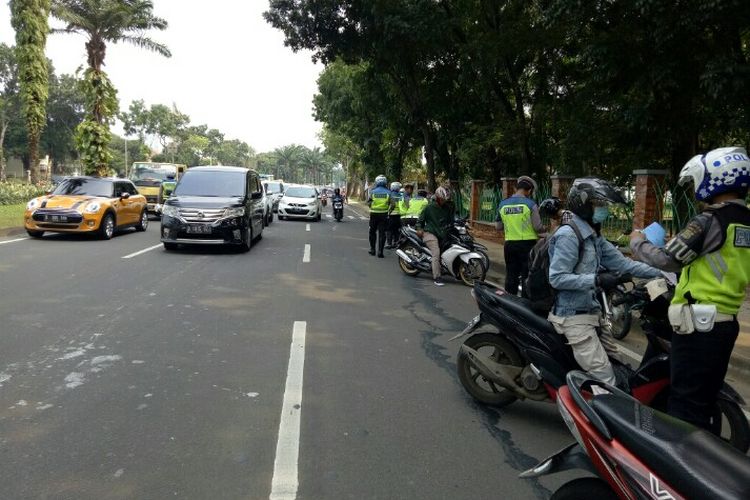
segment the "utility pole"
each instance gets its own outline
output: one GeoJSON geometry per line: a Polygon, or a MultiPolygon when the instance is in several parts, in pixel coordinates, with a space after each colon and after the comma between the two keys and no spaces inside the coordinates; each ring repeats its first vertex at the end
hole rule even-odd
{"type": "Polygon", "coordinates": [[[128,178],[128,140],[126,136],[124,138],[124,145],[125,143],[124,152],[124,163],[125,163],[124,167],[125,177],[128,178]]]}

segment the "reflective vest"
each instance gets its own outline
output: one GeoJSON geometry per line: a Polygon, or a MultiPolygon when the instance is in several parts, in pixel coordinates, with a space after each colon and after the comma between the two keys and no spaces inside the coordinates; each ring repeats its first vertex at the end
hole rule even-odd
{"type": "Polygon", "coordinates": [[[409,200],[409,205],[406,209],[406,214],[402,213],[402,217],[411,218],[418,218],[421,214],[424,209],[429,203],[427,199],[422,197],[414,197],[409,200]]]}
{"type": "Polygon", "coordinates": [[[503,224],[506,241],[532,240],[537,240],[538,238],[531,221],[531,216],[534,203],[531,199],[521,196],[513,196],[502,201],[498,209],[500,218],[503,224]]]}
{"type": "Polygon", "coordinates": [[[385,188],[381,187],[376,187],[371,193],[372,202],[370,208],[370,213],[387,213],[389,207],[391,194],[389,190],[385,188]]]}
{"type": "Polygon", "coordinates": [[[682,269],[672,304],[684,304],[689,302],[687,294],[698,304],[715,304],[720,313],[733,315],[737,314],[745,297],[745,291],[750,281],[750,210],[737,204],[729,204],[713,212],[724,229],[725,238],[721,247],[711,253],[700,256],[682,269]]]}
{"type": "Polygon", "coordinates": [[[404,202],[404,197],[402,192],[396,191],[392,191],[391,196],[394,201],[396,205],[395,209],[391,213],[391,215],[401,215],[401,206],[404,202]]]}

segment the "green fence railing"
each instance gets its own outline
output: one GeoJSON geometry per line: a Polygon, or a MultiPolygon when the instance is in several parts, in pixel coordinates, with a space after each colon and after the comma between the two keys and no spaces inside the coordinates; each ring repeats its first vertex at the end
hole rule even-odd
{"type": "Polygon", "coordinates": [[[492,188],[484,188],[481,194],[480,198],[478,220],[485,222],[494,222],[496,218],[498,207],[503,198],[502,197],[502,193],[500,189],[496,187],[492,188]]]}

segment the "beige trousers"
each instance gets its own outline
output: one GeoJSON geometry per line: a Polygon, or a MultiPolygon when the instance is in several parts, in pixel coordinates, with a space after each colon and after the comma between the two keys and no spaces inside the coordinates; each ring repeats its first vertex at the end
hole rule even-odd
{"type": "Polygon", "coordinates": [[[607,338],[600,341],[596,329],[600,324],[600,316],[591,314],[585,314],[566,317],[556,316],[550,312],[548,319],[559,334],[565,335],[573,351],[576,360],[583,370],[595,378],[611,385],[616,385],[616,380],[612,366],[608,356],[607,351],[611,349],[614,353],[618,348],[612,339],[607,338]],[[608,346],[606,351],[603,345],[608,346]]]}
{"type": "Polygon", "coordinates": [[[433,279],[438,279],[441,275],[440,250],[439,242],[438,238],[433,234],[428,232],[424,232],[423,236],[423,240],[426,245],[429,249],[432,255],[432,269],[433,279]]]}

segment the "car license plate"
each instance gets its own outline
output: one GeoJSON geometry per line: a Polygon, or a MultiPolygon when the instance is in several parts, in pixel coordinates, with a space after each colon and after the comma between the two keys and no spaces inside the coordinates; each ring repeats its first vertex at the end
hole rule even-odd
{"type": "Polygon", "coordinates": [[[52,222],[67,222],[67,217],[65,216],[51,215],[50,218],[52,222]]]}
{"type": "Polygon", "coordinates": [[[204,224],[190,224],[187,228],[187,233],[194,234],[211,234],[211,226],[204,224]]]}

